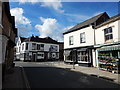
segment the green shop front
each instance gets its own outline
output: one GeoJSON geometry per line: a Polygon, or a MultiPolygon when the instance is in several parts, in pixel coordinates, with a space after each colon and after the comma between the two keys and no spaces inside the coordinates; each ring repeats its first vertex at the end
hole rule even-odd
{"type": "Polygon", "coordinates": [[[114,73],[120,73],[120,44],[117,43],[117,44],[102,45],[96,48],[98,55],[97,53],[98,65],[99,69],[106,71],[108,71],[114,73]]]}

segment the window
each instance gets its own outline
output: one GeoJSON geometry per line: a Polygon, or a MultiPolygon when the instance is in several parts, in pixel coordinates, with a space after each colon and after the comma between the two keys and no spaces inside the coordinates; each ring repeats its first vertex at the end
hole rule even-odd
{"type": "Polygon", "coordinates": [[[80,43],[85,43],[86,42],[85,39],[85,31],[84,33],[80,33],[80,43]]]}
{"type": "Polygon", "coordinates": [[[22,44],[22,50],[24,50],[24,44],[22,44]]]}
{"type": "Polygon", "coordinates": [[[28,43],[26,43],[26,50],[28,50],[28,43]]]}
{"type": "Polygon", "coordinates": [[[44,50],[44,44],[37,44],[37,50],[44,50]]]}
{"type": "Polygon", "coordinates": [[[40,50],[44,50],[44,44],[41,44],[40,50]]]}
{"type": "Polygon", "coordinates": [[[69,45],[73,45],[73,36],[70,36],[69,39],[69,45]]]}
{"type": "Polygon", "coordinates": [[[32,43],[32,50],[36,50],[36,43],[32,43]]]}
{"type": "Polygon", "coordinates": [[[40,44],[37,44],[37,50],[40,50],[40,44]]]}
{"type": "Polygon", "coordinates": [[[78,51],[77,54],[78,57],[77,58],[78,62],[90,62],[88,58],[88,54],[87,51],[78,51]]]}
{"type": "Polygon", "coordinates": [[[50,45],[49,51],[54,52],[58,51],[58,47],[55,45],[50,45]]]}
{"type": "Polygon", "coordinates": [[[113,27],[109,27],[109,28],[104,29],[105,37],[105,41],[113,39],[112,28],[113,27]]]}

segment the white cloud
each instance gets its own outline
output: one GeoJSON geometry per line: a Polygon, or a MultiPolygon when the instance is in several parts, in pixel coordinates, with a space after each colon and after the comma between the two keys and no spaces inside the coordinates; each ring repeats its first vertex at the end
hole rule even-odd
{"type": "Polygon", "coordinates": [[[61,0],[43,0],[42,4],[40,5],[43,7],[47,7],[52,8],[58,12],[63,13],[65,11],[61,9],[62,7],[62,5],[61,0]]]}
{"type": "Polygon", "coordinates": [[[32,27],[31,22],[28,18],[23,15],[24,14],[24,10],[21,8],[12,8],[10,11],[12,16],[15,16],[15,22],[18,29],[18,31],[19,33],[17,34],[21,36],[27,34],[27,30],[30,30],[32,27]]]}
{"type": "Polygon", "coordinates": [[[77,24],[86,20],[90,18],[90,16],[86,15],[79,14],[69,13],[68,13],[63,14],[65,15],[67,20],[70,22],[77,24]]]}
{"type": "Polygon", "coordinates": [[[38,30],[39,30],[40,34],[40,38],[41,36],[43,38],[48,36],[54,39],[59,41],[63,41],[62,29],[61,31],[60,27],[61,28],[59,23],[58,23],[56,19],[50,18],[46,18],[40,17],[40,20],[44,23],[42,25],[38,24],[34,27],[38,30]]]}
{"type": "Polygon", "coordinates": [[[62,7],[62,5],[61,0],[19,0],[17,1],[21,4],[23,4],[27,2],[34,4],[37,3],[41,3],[41,7],[47,7],[51,8],[60,13],[63,13],[65,11],[61,9],[62,7]]]}
{"type": "Polygon", "coordinates": [[[39,30],[40,34],[40,37],[43,38],[48,36],[58,41],[63,41],[63,33],[73,27],[74,26],[69,26],[65,28],[63,28],[57,20],[52,18],[46,18],[40,17],[40,19],[43,24],[38,24],[34,27],[38,30],[39,30]]]}
{"type": "Polygon", "coordinates": [[[42,17],[40,17],[40,20],[44,23],[41,25],[38,24],[34,27],[39,30],[40,34],[40,37],[52,36],[53,35],[53,31],[54,33],[57,29],[58,31],[59,24],[58,24],[56,19],[48,18],[46,19],[42,17]]]}
{"type": "Polygon", "coordinates": [[[33,4],[39,2],[41,0],[19,0],[17,1],[21,4],[25,4],[24,3],[28,2],[33,4]]]}
{"type": "Polygon", "coordinates": [[[26,25],[31,23],[31,21],[27,18],[24,16],[23,17],[24,10],[21,8],[12,8],[10,11],[12,16],[15,16],[15,20],[16,24],[22,24],[26,25]]]}

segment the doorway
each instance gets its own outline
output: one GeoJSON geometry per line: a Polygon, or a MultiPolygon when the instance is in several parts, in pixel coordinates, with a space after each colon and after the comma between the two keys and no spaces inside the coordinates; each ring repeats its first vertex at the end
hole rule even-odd
{"type": "Polygon", "coordinates": [[[36,62],[37,61],[36,54],[37,53],[33,53],[33,57],[31,58],[34,60],[31,60],[36,62]]]}

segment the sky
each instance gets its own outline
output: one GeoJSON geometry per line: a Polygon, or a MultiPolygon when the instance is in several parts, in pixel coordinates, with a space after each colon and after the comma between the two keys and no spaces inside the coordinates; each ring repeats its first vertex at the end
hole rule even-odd
{"type": "MultiPolygon", "coordinates": [[[[61,2],[61,0],[52,0],[52,2],[39,2],[36,0],[36,2],[27,2],[27,0],[18,0],[18,2],[10,2],[10,11],[12,16],[15,16],[15,20],[16,26],[18,29],[18,36],[27,37],[29,37],[33,35],[36,36],[43,38],[48,36],[58,41],[63,41],[63,32],[67,31],[68,30],[74,26],[92,17],[104,12],[108,12],[107,13],[110,17],[114,16],[118,14],[118,2],[61,2]],[[56,1],[58,2],[53,2],[56,1]]],[[[46,1],[48,0],[44,0],[46,1]]]]}

